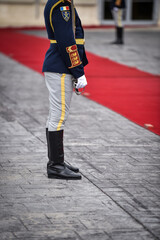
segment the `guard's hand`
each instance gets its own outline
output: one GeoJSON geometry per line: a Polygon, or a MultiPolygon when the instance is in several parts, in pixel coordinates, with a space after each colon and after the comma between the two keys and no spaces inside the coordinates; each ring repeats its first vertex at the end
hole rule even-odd
{"type": "Polygon", "coordinates": [[[77,79],[76,88],[76,89],[83,88],[87,85],[87,81],[85,75],[82,76],[77,79]]]}
{"type": "Polygon", "coordinates": [[[119,8],[115,7],[112,9],[116,12],[119,10],[117,9],[119,8]]]}

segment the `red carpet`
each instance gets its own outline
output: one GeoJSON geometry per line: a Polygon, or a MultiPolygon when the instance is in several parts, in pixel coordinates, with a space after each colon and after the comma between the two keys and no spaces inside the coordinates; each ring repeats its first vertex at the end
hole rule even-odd
{"type": "MultiPolygon", "coordinates": [[[[148,129],[160,135],[160,77],[140,71],[140,70],[122,65],[101,57],[96,56],[93,54],[89,53],[87,54],[90,63],[86,68],[86,73],[89,84],[86,89],[87,97],[113,110],[134,122],[144,127],[148,127],[148,129]]],[[[49,45],[48,40],[39,37],[31,36],[19,33],[12,30],[0,30],[0,51],[10,57],[36,71],[41,73],[42,65],[45,53],[49,45]]]]}

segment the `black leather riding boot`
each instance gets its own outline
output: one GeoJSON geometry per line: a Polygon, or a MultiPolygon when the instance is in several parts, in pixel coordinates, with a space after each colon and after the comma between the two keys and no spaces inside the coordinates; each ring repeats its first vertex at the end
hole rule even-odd
{"type": "Polygon", "coordinates": [[[49,160],[49,161],[47,164],[47,168],[48,178],[69,179],[71,179],[76,180],[81,179],[81,175],[78,173],[76,173],[69,169],[64,162],[63,140],[63,130],[60,131],[56,131],[48,132],[47,136],[48,136],[49,160]]]}
{"type": "Polygon", "coordinates": [[[113,43],[112,41],[112,44],[123,44],[123,27],[116,27],[116,39],[113,43]]]}
{"type": "MultiPolygon", "coordinates": [[[[79,172],[79,169],[78,168],[71,165],[65,162],[64,161],[64,165],[71,170],[75,172],[79,172]]],[[[50,152],[49,145],[48,128],[46,128],[46,137],[47,141],[48,153],[48,159],[50,159],[50,152]]],[[[62,145],[61,143],[62,147],[62,152],[64,156],[63,143],[63,130],[61,130],[59,134],[61,135],[61,139],[62,145]]]]}
{"type": "Polygon", "coordinates": [[[124,43],[123,40],[123,27],[117,27],[117,38],[118,36],[117,40],[117,44],[123,44],[124,43]]]}

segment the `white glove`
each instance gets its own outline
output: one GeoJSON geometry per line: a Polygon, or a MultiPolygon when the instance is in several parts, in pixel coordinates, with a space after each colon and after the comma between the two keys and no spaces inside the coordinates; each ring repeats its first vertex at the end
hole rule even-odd
{"type": "Polygon", "coordinates": [[[82,76],[77,79],[76,88],[76,89],[83,88],[87,85],[87,81],[85,75],[82,76]]]}
{"type": "Polygon", "coordinates": [[[114,7],[113,9],[116,13],[119,9],[117,7],[114,7]]]}

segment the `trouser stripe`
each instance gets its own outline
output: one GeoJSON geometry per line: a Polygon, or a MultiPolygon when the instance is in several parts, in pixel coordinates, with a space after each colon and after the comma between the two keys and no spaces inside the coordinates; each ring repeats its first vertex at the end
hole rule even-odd
{"type": "Polygon", "coordinates": [[[61,116],[60,120],[58,124],[57,131],[58,131],[60,130],[65,117],[65,80],[66,74],[62,74],[61,81],[61,116]]]}
{"type": "Polygon", "coordinates": [[[117,25],[118,27],[122,27],[122,11],[123,10],[119,9],[117,14],[118,14],[117,18],[118,16],[117,22],[118,24],[117,25]]]}

